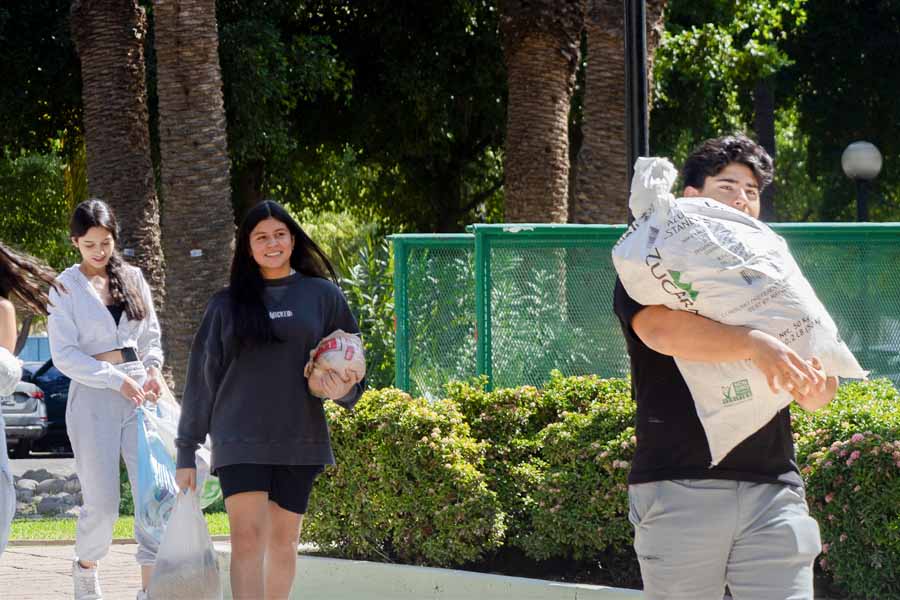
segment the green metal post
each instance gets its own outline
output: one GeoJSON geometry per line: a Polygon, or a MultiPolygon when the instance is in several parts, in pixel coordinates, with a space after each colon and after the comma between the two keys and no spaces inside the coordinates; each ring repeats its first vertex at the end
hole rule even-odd
{"type": "Polygon", "coordinates": [[[476,312],[476,333],[477,337],[476,350],[476,363],[478,375],[487,375],[487,390],[493,389],[492,368],[491,328],[491,295],[490,244],[486,242],[486,236],[478,232],[476,227],[475,242],[475,290],[476,312]]]}
{"type": "Polygon", "coordinates": [[[394,247],[394,284],[395,306],[395,384],[398,388],[410,392],[409,373],[409,337],[408,292],[408,245],[402,238],[390,236],[394,247]]]}

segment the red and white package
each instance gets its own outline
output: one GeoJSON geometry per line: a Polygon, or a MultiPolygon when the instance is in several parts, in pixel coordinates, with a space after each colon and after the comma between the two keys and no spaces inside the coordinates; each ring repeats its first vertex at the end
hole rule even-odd
{"type": "Polygon", "coordinates": [[[316,347],[310,353],[309,361],[305,365],[304,374],[309,380],[311,385],[329,371],[335,371],[342,380],[355,383],[361,381],[365,375],[366,367],[362,341],[359,334],[351,334],[339,329],[322,339],[316,347]]]}

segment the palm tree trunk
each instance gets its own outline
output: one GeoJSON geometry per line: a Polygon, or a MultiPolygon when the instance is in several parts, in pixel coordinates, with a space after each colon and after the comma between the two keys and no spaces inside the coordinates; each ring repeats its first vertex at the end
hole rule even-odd
{"type": "Polygon", "coordinates": [[[579,55],[579,42],[583,19],[583,10],[580,0],[545,0],[541,2],[526,2],[522,0],[503,0],[501,4],[501,30],[504,40],[504,51],[508,74],[508,105],[505,156],[505,220],[512,222],[546,222],[565,223],[568,219],[569,141],[568,136],[568,120],[579,55]]]}
{"type": "MultiPolygon", "coordinates": [[[[583,143],[577,160],[574,221],[580,223],[626,223],[628,214],[627,202],[630,184],[627,180],[627,148],[625,74],[624,7],[622,0],[590,0],[585,21],[588,43],[588,55],[584,106],[583,143]]],[[[647,5],[647,72],[651,79],[648,89],[652,93],[652,74],[653,58],[662,33],[663,12],[668,0],[648,0],[647,5]]]]}
{"type": "Polygon", "coordinates": [[[168,307],[163,317],[164,333],[167,339],[168,359],[176,382],[182,383],[191,341],[209,297],[227,283],[234,233],[234,220],[231,199],[224,105],[218,54],[218,35],[214,0],[155,0],[155,38],[157,57],[161,169],[163,192],[163,239],[167,268],[168,307]]]}
{"type": "Polygon", "coordinates": [[[72,34],[81,60],[88,191],[89,195],[103,199],[114,209],[120,225],[120,248],[125,258],[142,269],[153,291],[158,308],[162,308],[164,293],[164,277],[161,247],[159,207],[151,158],[144,57],[144,44],[147,25],[144,9],[134,0],[74,0],[71,9],[72,34]]]}

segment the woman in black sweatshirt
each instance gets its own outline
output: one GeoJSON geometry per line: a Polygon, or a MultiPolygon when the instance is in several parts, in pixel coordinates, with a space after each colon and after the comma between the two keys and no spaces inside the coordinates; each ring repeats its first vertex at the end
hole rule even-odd
{"type": "MultiPolygon", "coordinates": [[[[360,331],[337,284],[334,269],[323,253],[280,204],[266,200],[250,210],[239,227],[229,286],[211,298],[192,345],[177,440],[178,451],[176,481],[181,489],[196,488],[195,450],[209,434],[212,444],[212,471],[219,477],[229,518],[232,544],[231,581],[234,599],[288,598],[295,571],[296,551],[303,517],[314,480],[334,460],[321,398],[312,394],[303,372],[306,360],[321,339],[338,328],[353,334],[360,331]]],[[[345,381],[333,374],[318,384],[325,396],[349,409],[355,404],[364,388],[364,381],[345,381]]]]}

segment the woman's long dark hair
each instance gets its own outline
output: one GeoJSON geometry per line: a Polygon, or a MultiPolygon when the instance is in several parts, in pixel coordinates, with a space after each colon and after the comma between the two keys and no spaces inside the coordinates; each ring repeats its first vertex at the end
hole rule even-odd
{"type": "Polygon", "coordinates": [[[119,229],[113,212],[106,203],[98,199],[89,199],[79,204],[74,210],[70,223],[70,237],[79,238],[85,235],[92,227],[101,227],[110,232],[116,244],[107,264],[107,271],[109,279],[109,289],[110,295],[116,304],[121,303],[129,320],[136,321],[144,319],[148,313],[137,285],[137,281],[125,275],[125,264],[118,252],[119,229]]]}
{"type": "Polygon", "coordinates": [[[33,257],[13,251],[5,245],[0,242],[0,297],[9,299],[11,295],[15,295],[28,308],[36,314],[46,315],[49,301],[45,288],[50,285],[58,289],[62,288],[54,280],[56,275],[49,267],[33,257]]]}
{"type": "Polygon", "coordinates": [[[263,220],[273,218],[287,226],[294,240],[294,246],[290,260],[291,267],[303,275],[331,280],[337,285],[337,277],[334,269],[326,255],[304,231],[281,205],[271,200],[266,200],[252,208],[243,219],[238,230],[235,251],[231,267],[229,291],[235,326],[235,335],[240,346],[277,341],[263,299],[265,281],[259,266],[253,258],[250,246],[250,233],[263,220]]]}

